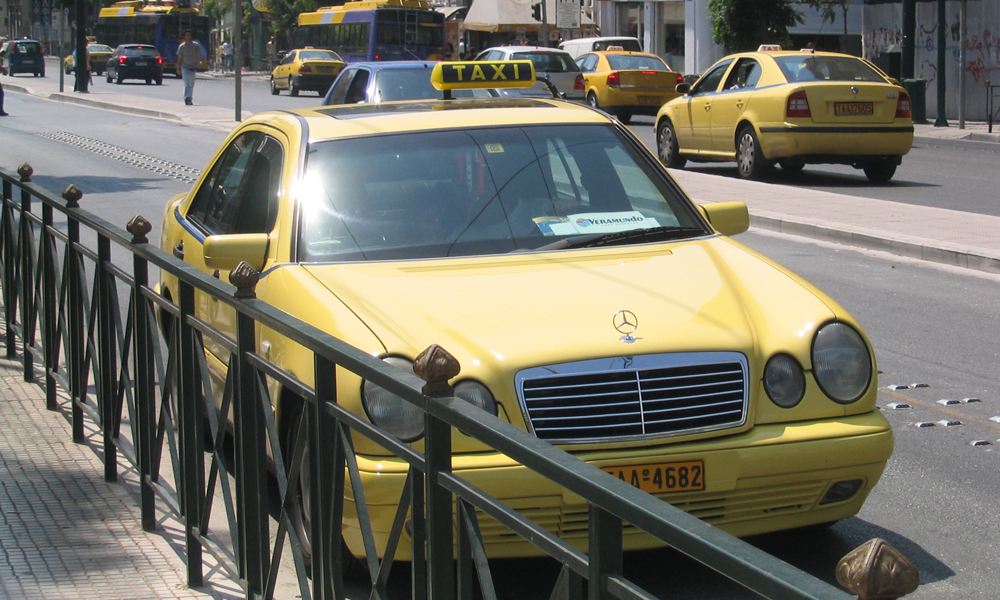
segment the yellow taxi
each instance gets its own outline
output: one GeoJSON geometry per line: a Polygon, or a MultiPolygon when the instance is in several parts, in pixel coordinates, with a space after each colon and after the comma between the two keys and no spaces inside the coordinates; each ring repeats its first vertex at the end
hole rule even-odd
{"type": "MultiPolygon", "coordinates": [[[[105,71],[107,61],[113,52],[113,49],[107,45],[95,43],[88,43],[87,49],[90,59],[91,67],[91,71],[100,76],[105,71]]],[[[64,70],[67,75],[72,74],[75,68],[75,52],[64,58],[64,70]]]]}
{"type": "Polygon", "coordinates": [[[606,51],[596,51],[583,54],[575,59],[583,74],[586,100],[589,105],[615,115],[624,123],[628,123],[634,114],[654,116],[663,104],[681,95],[676,91],[676,85],[684,83],[683,75],[671,70],[664,60],[656,55],[639,52],[626,52],[620,47],[611,47],[606,51]]]}
{"type": "MultiPolygon", "coordinates": [[[[406,372],[422,350],[436,343],[456,357],[462,368],[452,382],[457,397],[733,534],[742,536],[838,521],[856,514],[882,474],[893,447],[892,429],[876,407],[877,371],[872,347],[860,325],[839,304],[795,275],[731,239],[749,227],[744,203],[693,204],[660,163],[621,123],[588,106],[551,98],[452,98],[454,89],[527,87],[535,80],[531,62],[440,62],[429,74],[442,99],[337,105],[261,113],[240,123],[222,144],[190,192],[172,198],[166,205],[160,245],[191,266],[226,280],[242,260],[261,272],[255,296],[406,372]]],[[[587,503],[466,435],[453,433],[453,471],[572,543],[586,544],[587,503]]],[[[338,404],[422,451],[423,413],[391,392],[340,369],[336,375],[338,404]]],[[[357,435],[358,468],[380,556],[387,542],[409,465],[383,448],[357,435]]],[[[313,357],[304,348],[266,329],[256,330],[260,357],[313,386],[313,357]]],[[[298,431],[303,400],[272,380],[267,387],[285,448],[298,431]]],[[[483,516],[480,526],[491,557],[535,555],[538,549],[483,516]]],[[[233,337],[236,318],[227,304],[196,296],[197,317],[233,337]]],[[[353,494],[345,498],[344,540],[353,554],[365,555],[353,494]]],[[[229,349],[207,344],[206,357],[217,396],[226,377],[229,349]]],[[[301,480],[294,521],[309,553],[308,505],[301,480]]],[[[629,549],[659,546],[661,542],[626,528],[623,545],[629,549]]],[[[164,273],[156,289],[170,300],[178,300],[178,280],[164,273]]],[[[409,539],[403,539],[396,558],[410,559],[409,539]]]]}
{"type": "Polygon", "coordinates": [[[810,50],[785,52],[776,46],[763,46],[758,51],[729,55],[708,69],[690,88],[683,86],[684,95],[664,105],[657,114],[657,143],[660,160],[668,167],[682,168],[687,161],[736,161],[740,177],[758,179],[777,163],[785,170],[799,171],[807,164],[831,163],[851,165],[862,170],[871,181],[887,182],[912,146],[913,132],[910,97],[903,88],[868,61],[854,56],[810,50]]]}
{"type": "Polygon", "coordinates": [[[277,95],[283,90],[288,90],[291,96],[297,96],[300,91],[317,91],[321,96],[325,95],[341,70],[346,66],[346,62],[333,50],[307,48],[290,51],[273,70],[270,79],[270,89],[272,94],[277,95]]]}

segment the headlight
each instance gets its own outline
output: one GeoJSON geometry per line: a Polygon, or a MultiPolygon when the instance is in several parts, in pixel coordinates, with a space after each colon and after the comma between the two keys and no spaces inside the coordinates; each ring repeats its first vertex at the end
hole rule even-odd
{"type": "MultiPolygon", "coordinates": [[[[367,415],[372,422],[379,427],[384,429],[401,440],[408,442],[417,440],[424,435],[424,415],[421,409],[379,386],[368,381],[364,381],[362,385],[362,402],[367,415]]],[[[388,357],[383,360],[388,364],[406,371],[412,372],[412,362],[398,357],[388,357]]]]}
{"type": "Polygon", "coordinates": [[[454,390],[454,395],[474,405],[495,416],[497,415],[497,406],[494,397],[486,386],[474,380],[464,380],[455,385],[454,390]]]}
{"type": "Polygon", "coordinates": [[[812,352],[813,374],[822,391],[835,401],[846,404],[858,400],[868,387],[872,376],[871,357],[863,338],[855,329],[845,323],[833,322],[822,326],[814,337],[812,352]]]}
{"type": "Polygon", "coordinates": [[[802,400],[805,389],[805,380],[803,371],[798,361],[788,354],[777,354],[767,362],[764,372],[764,385],[766,393],[775,404],[784,408],[792,408],[802,400]]]}

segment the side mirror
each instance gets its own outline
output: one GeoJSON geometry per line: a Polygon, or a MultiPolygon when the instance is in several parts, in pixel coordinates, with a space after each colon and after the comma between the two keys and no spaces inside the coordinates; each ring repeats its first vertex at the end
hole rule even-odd
{"type": "Polygon", "coordinates": [[[206,237],[203,248],[204,261],[208,268],[228,271],[236,267],[241,261],[245,261],[259,271],[263,270],[269,240],[268,233],[252,234],[216,235],[206,237]]]}
{"type": "Polygon", "coordinates": [[[675,90],[678,94],[686,95],[690,93],[690,85],[686,83],[683,83],[676,85],[675,90]]]}
{"type": "Polygon", "coordinates": [[[749,227],[749,215],[746,203],[735,201],[698,205],[699,209],[717,232],[727,236],[733,236],[747,231],[749,227]]]}

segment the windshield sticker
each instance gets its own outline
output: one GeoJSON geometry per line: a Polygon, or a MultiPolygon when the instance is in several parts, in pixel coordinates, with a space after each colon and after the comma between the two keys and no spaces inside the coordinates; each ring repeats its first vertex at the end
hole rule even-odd
{"type": "Polygon", "coordinates": [[[502,144],[497,143],[495,144],[485,144],[485,149],[487,153],[504,153],[504,149],[502,144]]]}
{"type": "Polygon", "coordinates": [[[544,216],[533,219],[543,235],[548,236],[566,236],[586,234],[600,234],[659,227],[659,224],[655,218],[646,217],[637,211],[626,211],[610,213],[582,213],[559,217],[544,216]]]}

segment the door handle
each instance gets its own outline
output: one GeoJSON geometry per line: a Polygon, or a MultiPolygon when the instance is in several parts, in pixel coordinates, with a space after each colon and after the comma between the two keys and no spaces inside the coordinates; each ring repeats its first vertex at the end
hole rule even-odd
{"type": "Polygon", "coordinates": [[[710,111],[711,107],[711,105],[710,103],[706,103],[704,106],[704,108],[706,112],[710,111]]]}
{"type": "Polygon", "coordinates": [[[735,105],[738,109],[742,109],[744,105],[744,102],[742,101],[737,101],[735,105]]]}
{"type": "Polygon", "coordinates": [[[178,244],[173,248],[172,252],[175,257],[181,260],[184,260],[184,241],[180,240],[178,244]]]}

